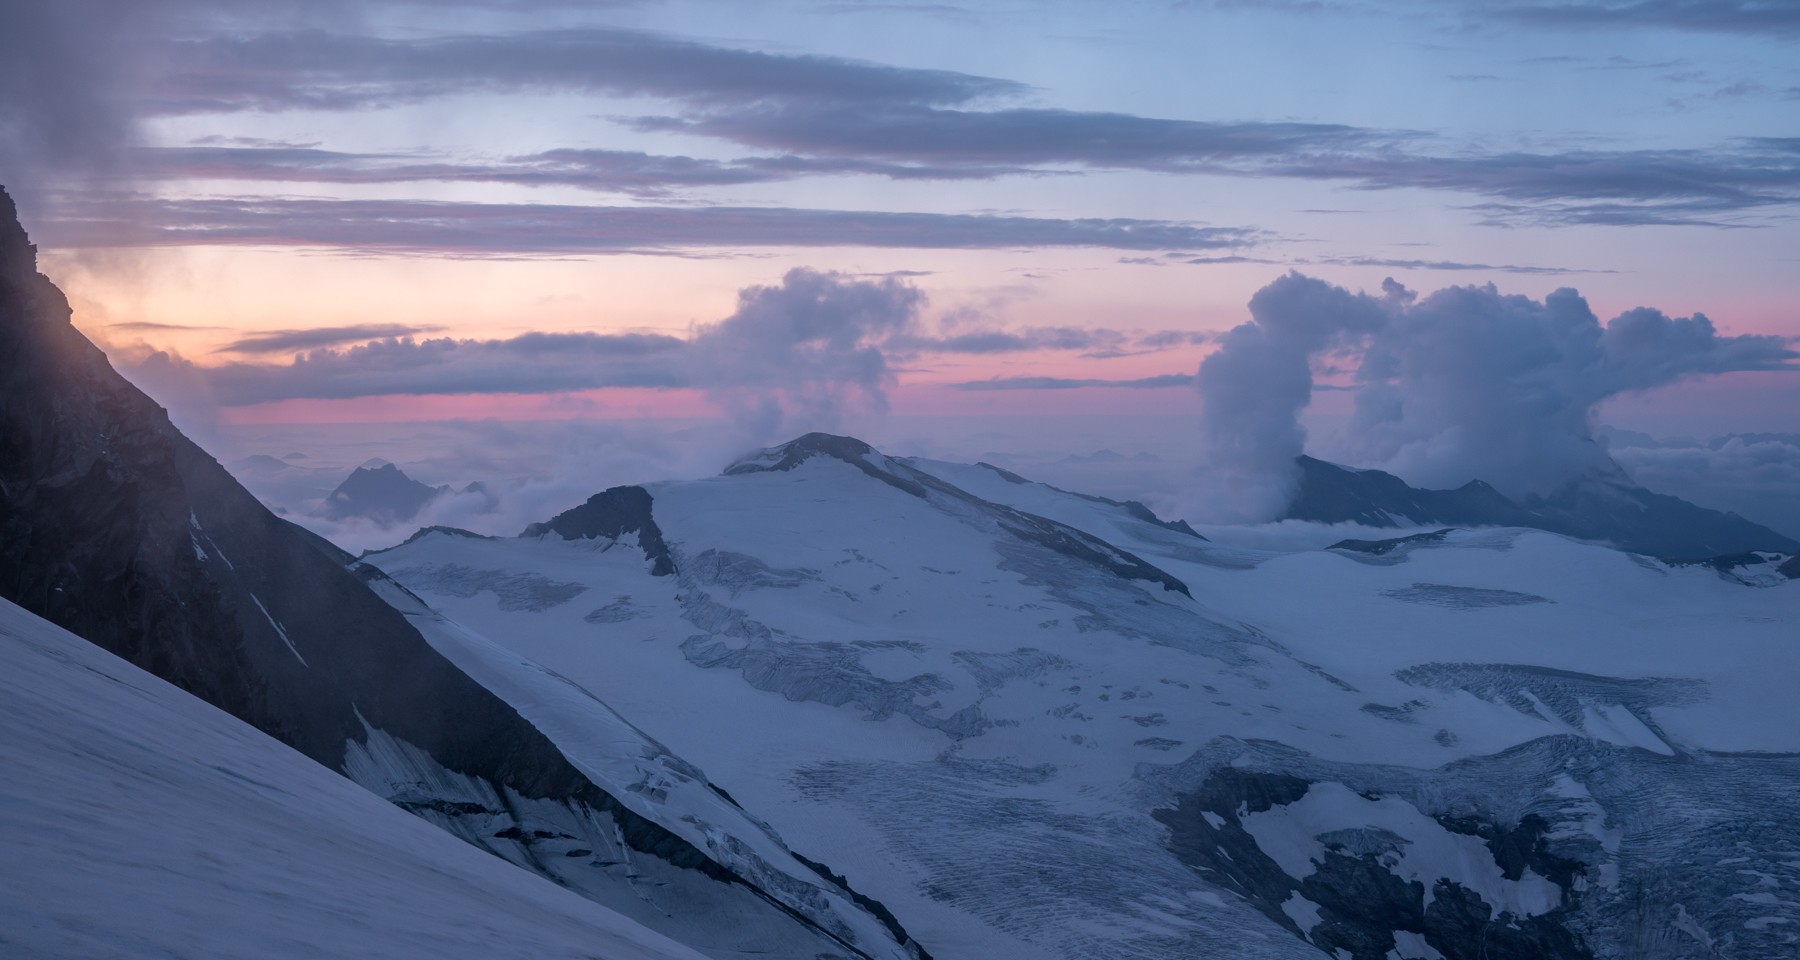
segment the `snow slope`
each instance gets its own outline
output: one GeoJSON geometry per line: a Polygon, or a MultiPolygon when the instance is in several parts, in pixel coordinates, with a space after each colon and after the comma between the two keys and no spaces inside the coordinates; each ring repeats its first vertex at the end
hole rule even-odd
{"type": "MultiPolygon", "coordinates": [[[[847,439],[809,437],[756,456],[709,480],[649,485],[603,527],[553,521],[525,539],[488,539],[434,532],[368,559],[470,630],[578,684],[699,767],[805,855],[831,862],[939,958],[1244,956],[1458,957],[1707,956],[1706,937],[1765,957],[1799,944],[1800,707],[1781,693],[1800,671],[1795,638],[1800,585],[1752,589],[1704,568],[1676,568],[1538,531],[1457,531],[1387,548],[1276,552],[1213,542],[1144,518],[1123,504],[1071,494],[982,467],[893,460],[847,439]]],[[[574,734],[543,727],[567,751],[574,734]]]]}
{"type": "Polygon", "coordinates": [[[0,601],[0,873],[0,954],[10,958],[308,958],[361,956],[392,958],[605,958],[609,960],[698,960],[700,954],[447,835],[211,706],[5,601],[0,601]]]}
{"type": "MultiPolygon", "coordinates": [[[[380,595],[404,613],[438,651],[482,684],[520,709],[524,716],[553,739],[582,773],[636,814],[687,841],[785,909],[808,918],[845,951],[867,956],[911,960],[901,929],[884,927],[880,918],[857,904],[852,895],[797,859],[774,831],[709,782],[703,773],[636,728],[578,684],[506,650],[461,626],[378,572],[363,568],[364,577],[380,595]]],[[[657,877],[659,864],[619,842],[600,852],[641,901],[621,907],[633,915],[647,908],[670,916],[698,912],[706,921],[685,920],[686,939],[715,947],[714,952],[756,953],[783,948],[790,931],[778,931],[754,949],[747,930],[768,922],[758,902],[731,903],[717,891],[696,892],[690,885],[657,877]],[[693,910],[701,896],[710,896],[703,911],[693,910]]],[[[559,852],[581,872],[592,872],[593,852],[570,861],[576,842],[571,840],[559,852]]],[[[750,900],[744,887],[732,887],[739,899],[750,900]]],[[[580,879],[552,873],[573,886],[580,879]]]]}

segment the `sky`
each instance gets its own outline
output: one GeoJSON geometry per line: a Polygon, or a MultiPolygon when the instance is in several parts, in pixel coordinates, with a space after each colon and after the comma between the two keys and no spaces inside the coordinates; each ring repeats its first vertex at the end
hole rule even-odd
{"type": "Polygon", "coordinates": [[[900,432],[893,418],[1169,418],[1164,441],[1253,474],[1304,450],[1439,485],[1483,475],[1518,492],[1544,488],[1587,466],[1602,423],[1616,458],[1686,490],[1748,471],[1773,503],[1800,483],[1800,392],[1792,345],[1800,329],[1800,3],[1639,0],[1347,2],[719,2],[73,0],[0,5],[0,173],[85,332],[196,435],[300,425],[434,421],[722,421],[741,443],[772,442],[812,428],[900,432]],[[1741,433],[1749,466],[1665,453],[1741,433]]]}

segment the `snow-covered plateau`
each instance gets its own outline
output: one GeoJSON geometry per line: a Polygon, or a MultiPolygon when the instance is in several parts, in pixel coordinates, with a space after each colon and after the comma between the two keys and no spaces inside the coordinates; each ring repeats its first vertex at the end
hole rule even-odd
{"type": "Polygon", "coordinates": [[[938,960],[1017,958],[1335,957],[1374,958],[1777,957],[1800,948],[1800,585],[1654,560],[1540,531],[1497,528],[1424,532],[1324,549],[1275,551],[1211,540],[1132,505],[1065,492],[990,467],[888,458],[851,439],[812,435],[742,461],[716,478],[612,489],[514,539],[434,529],[359,563],[443,655],[517,708],[591,776],[666,823],[675,803],[696,846],[772,866],[777,836],[885,907],[938,960]],[[689,763],[652,776],[642,762],[648,734],[689,763]],[[697,769],[733,802],[700,804],[697,769]]]}

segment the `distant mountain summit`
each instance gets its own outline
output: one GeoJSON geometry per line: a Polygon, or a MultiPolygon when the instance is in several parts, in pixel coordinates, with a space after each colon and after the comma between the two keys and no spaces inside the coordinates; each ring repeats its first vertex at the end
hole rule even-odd
{"type": "Polygon", "coordinates": [[[324,510],[326,516],[335,520],[364,517],[387,523],[410,520],[431,501],[452,491],[448,485],[434,487],[412,479],[391,462],[375,459],[364,463],[352,472],[326,499],[324,510]]]}
{"type": "Polygon", "coordinates": [[[1614,545],[1620,549],[1675,561],[1692,562],[1751,551],[1800,552],[1800,542],[1732,513],[1712,510],[1631,484],[1622,471],[1586,474],[1545,495],[1513,500],[1479,479],[1452,490],[1420,489],[1384,471],[1355,469],[1304,456],[1297,458],[1301,473],[1300,488],[1283,518],[1328,523],[1352,522],[1375,527],[1432,526],[1505,526],[1534,528],[1614,545]]]}

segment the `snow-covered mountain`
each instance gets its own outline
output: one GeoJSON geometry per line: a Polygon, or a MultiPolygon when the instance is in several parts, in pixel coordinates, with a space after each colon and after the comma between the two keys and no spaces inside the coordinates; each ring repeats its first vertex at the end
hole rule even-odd
{"type": "Polygon", "coordinates": [[[676,956],[976,960],[1350,957],[1354,960],[1781,957],[1800,953],[1800,663],[1800,560],[1787,544],[1740,545],[1718,514],[1609,481],[1522,503],[1477,484],[1445,493],[1315,462],[1314,501],[1395,534],[1312,549],[1258,549],[1255,532],[1205,537],[1138,504],[1067,492],[991,466],[890,458],[852,438],[812,434],[743,459],[711,479],[611,488],[508,539],[437,527],[361,560],[270,514],[80,337],[0,192],[0,770],[0,955],[676,956]],[[1675,564],[1595,544],[1681,539],[1675,564]]]}
{"type": "Polygon", "coordinates": [[[1273,552],[1210,541],[1111,501],[1067,493],[991,467],[888,458],[850,438],[811,435],[740,461],[716,478],[612,489],[514,539],[434,531],[364,559],[490,647],[463,664],[574,756],[610,734],[584,711],[469,665],[514,656],[568,679],[690,761],[792,843],[883,904],[938,958],[1356,957],[1510,958],[1780,956],[1800,948],[1800,701],[1788,694],[1799,664],[1800,583],[1751,589],[1707,566],[1676,566],[1531,529],[1445,530],[1323,550],[1273,552]]]}
{"type": "Polygon", "coordinates": [[[1419,489],[1384,471],[1354,469],[1304,456],[1297,459],[1301,484],[1284,518],[1325,523],[1352,523],[1380,527],[1423,526],[1510,526],[1535,528],[1614,545],[1622,550],[1690,563],[1754,550],[1800,554],[1800,542],[1736,515],[1704,508],[1676,497],[1655,493],[1633,484],[1620,469],[1581,476],[1548,493],[1514,501],[1479,479],[1452,490],[1419,489]]]}
{"type": "Polygon", "coordinates": [[[4,600],[0,600],[0,849],[0,954],[17,960],[175,956],[211,960],[365,957],[432,959],[463,957],[538,959],[604,956],[613,960],[701,960],[702,955],[543,879],[479,852],[192,696],[4,600]]]}
{"type": "Polygon", "coordinates": [[[0,596],[195,695],[454,835],[715,957],[778,955],[910,959],[921,952],[878,905],[792,856],[763,824],[714,792],[701,774],[646,739],[614,739],[608,756],[572,755],[546,736],[547,723],[463,672],[461,642],[421,628],[421,610],[398,610],[349,570],[342,551],[271,514],[215,461],[172,426],[163,410],[121,377],[73,326],[62,293],[35,270],[35,251],[0,191],[0,596]]]}

